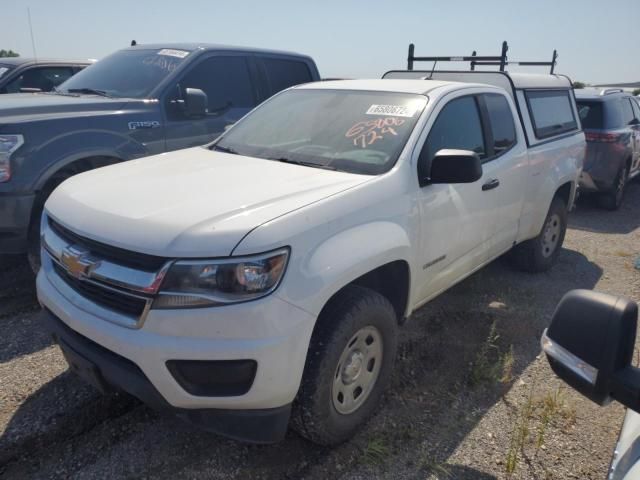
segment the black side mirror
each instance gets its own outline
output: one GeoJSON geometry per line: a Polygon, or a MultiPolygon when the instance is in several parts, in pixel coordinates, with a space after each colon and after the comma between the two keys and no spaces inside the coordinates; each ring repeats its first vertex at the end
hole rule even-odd
{"type": "Polygon", "coordinates": [[[640,120],[636,118],[633,118],[629,123],[629,125],[636,126],[636,125],[640,125],[640,120]]]}
{"type": "Polygon", "coordinates": [[[480,158],[475,152],[467,150],[443,149],[438,151],[431,163],[431,171],[426,183],[439,184],[468,183],[472,183],[478,180],[482,177],[482,166],[480,158]]]}
{"type": "Polygon", "coordinates": [[[591,400],[601,405],[605,404],[614,399],[636,411],[640,410],[640,370],[631,365],[635,342],[638,314],[637,304],[629,299],[586,290],[573,290],[565,295],[558,305],[552,319],[551,324],[542,335],[542,347],[553,370],[561,379],[591,400]]]}
{"type": "Polygon", "coordinates": [[[189,117],[202,117],[207,115],[208,111],[208,101],[207,94],[202,90],[194,88],[185,88],[184,104],[185,114],[189,117]]]}

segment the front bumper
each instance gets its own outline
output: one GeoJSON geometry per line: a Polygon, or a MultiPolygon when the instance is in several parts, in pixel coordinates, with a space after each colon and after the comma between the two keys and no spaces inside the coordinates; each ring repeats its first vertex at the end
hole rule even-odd
{"type": "Polygon", "coordinates": [[[115,389],[124,391],[138,398],[148,405],[157,410],[175,415],[203,429],[215,432],[235,439],[257,443],[271,443],[281,440],[286,432],[291,408],[290,404],[277,408],[254,410],[192,409],[177,408],[170,405],[134,363],[106,349],[75,332],[49,311],[45,309],[42,314],[43,322],[61,348],[72,370],[102,391],[115,389]]]}
{"type": "MultiPolygon", "coordinates": [[[[256,410],[272,410],[280,418],[294,399],[300,384],[310,338],[316,320],[312,315],[280,299],[274,294],[257,301],[223,307],[182,310],[150,310],[141,329],[131,329],[110,321],[104,308],[93,308],[92,304],[62,282],[56,282],[56,274],[49,262],[45,261],[37,279],[38,297],[41,303],[62,326],[95,347],[110,354],[99,358],[84,347],[77,347],[82,357],[90,358],[100,372],[113,370],[116,357],[124,360],[139,372],[136,378],[142,378],[147,385],[142,391],[132,386],[141,384],[130,375],[107,374],[109,384],[113,384],[157,408],[177,409],[181,416],[193,417],[204,416],[203,412],[226,411],[226,415],[252,417],[256,410]],[[257,367],[252,385],[244,395],[211,397],[190,394],[180,385],[167,366],[167,362],[174,360],[246,360],[255,360],[257,367]]],[[[241,437],[217,428],[208,428],[230,436],[241,437]]],[[[70,341],[64,340],[68,345],[73,345],[75,336],[70,341]]],[[[242,438],[246,440],[261,441],[246,437],[242,438]]]]}
{"type": "Polygon", "coordinates": [[[16,254],[25,253],[27,249],[28,231],[30,223],[32,208],[35,196],[31,194],[18,195],[14,194],[0,194],[0,254],[16,254]]]}

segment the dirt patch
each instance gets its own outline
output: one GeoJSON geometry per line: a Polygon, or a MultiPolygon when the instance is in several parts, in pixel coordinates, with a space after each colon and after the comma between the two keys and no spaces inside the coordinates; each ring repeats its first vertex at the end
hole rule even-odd
{"type": "Polygon", "coordinates": [[[640,272],[633,267],[640,252],[640,184],[631,184],[623,208],[617,212],[606,212],[584,201],[570,217],[571,226],[557,265],[548,274],[530,275],[514,271],[501,258],[419,310],[402,330],[395,377],[376,416],[350,441],[334,449],[318,448],[292,433],[279,445],[262,447],[245,445],[201,432],[176,420],[160,416],[126,396],[102,397],[69,374],[58,350],[39,329],[37,303],[26,265],[0,263],[0,317],[5,333],[0,338],[0,475],[6,478],[80,477],[85,478],[186,478],[341,479],[396,478],[504,479],[605,478],[624,410],[616,403],[600,409],[564,386],[553,375],[540,353],[539,338],[561,296],[572,288],[588,288],[640,299],[640,272]]]}

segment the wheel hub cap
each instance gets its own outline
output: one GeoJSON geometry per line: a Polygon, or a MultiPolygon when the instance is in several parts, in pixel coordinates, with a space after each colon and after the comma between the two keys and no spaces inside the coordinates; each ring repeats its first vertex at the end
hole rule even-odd
{"type": "Polygon", "coordinates": [[[352,383],[358,378],[361,373],[363,365],[364,358],[364,354],[359,351],[355,351],[350,355],[346,364],[344,365],[342,373],[342,379],[343,383],[348,385],[352,383]]]}
{"type": "Polygon", "coordinates": [[[548,220],[546,224],[542,240],[542,255],[546,258],[552,255],[555,251],[559,242],[561,230],[561,219],[557,214],[553,214],[548,220]]]}
{"type": "Polygon", "coordinates": [[[363,405],[376,384],[382,363],[383,349],[382,337],[378,329],[372,326],[368,326],[361,329],[353,335],[345,347],[341,355],[335,372],[331,395],[334,408],[339,414],[351,414],[363,405]]]}

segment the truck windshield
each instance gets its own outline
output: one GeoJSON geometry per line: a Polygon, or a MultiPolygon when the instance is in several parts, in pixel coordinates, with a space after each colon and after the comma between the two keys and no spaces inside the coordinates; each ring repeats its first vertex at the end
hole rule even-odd
{"type": "Polygon", "coordinates": [[[59,86],[56,91],[79,93],[103,92],[106,96],[115,97],[138,98],[146,98],[160,82],[179,66],[190,52],[184,50],[164,49],[128,49],[116,52],[84,69],[59,86]]]}
{"type": "Polygon", "coordinates": [[[395,163],[427,102],[426,96],[414,94],[348,90],[295,89],[284,92],[261,106],[225,134],[210,149],[231,153],[322,168],[327,168],[355,173],[376,175],[388,171],[395,163]]]}

